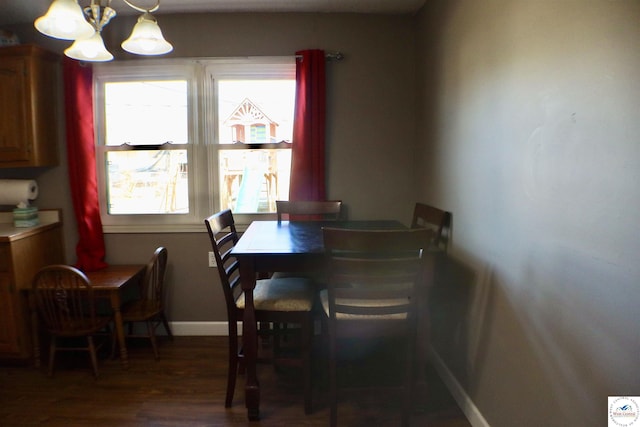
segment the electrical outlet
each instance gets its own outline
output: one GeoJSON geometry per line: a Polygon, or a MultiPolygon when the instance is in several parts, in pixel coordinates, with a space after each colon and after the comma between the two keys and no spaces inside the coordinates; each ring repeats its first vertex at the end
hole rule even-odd
{"type": "Polygon", "coordinates": [[[211,252],[208,252],[208,263],[209,267],[217,267],[215,256],[213,251],[209,251],[211,252]]]}

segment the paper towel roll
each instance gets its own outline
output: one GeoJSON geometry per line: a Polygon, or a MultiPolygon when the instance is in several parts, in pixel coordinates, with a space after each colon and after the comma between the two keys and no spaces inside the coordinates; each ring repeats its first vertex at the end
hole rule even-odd
{"type": "Polygon", "coordinates": [[[33,200],[37,198],[38,194],[38,186],[36,180],[22,180],[0,179],[0,205],[17,205],[22,202],[28,205],[29,200],[33,200]]]}

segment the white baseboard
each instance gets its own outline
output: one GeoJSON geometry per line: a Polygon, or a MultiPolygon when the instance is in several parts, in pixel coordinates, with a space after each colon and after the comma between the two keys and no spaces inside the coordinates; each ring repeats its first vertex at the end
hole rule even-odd
{"type": "MultiPolygon", "coordinates": [[[[208,321],[206,322],[170,322],[170,326],[174,335],[177,336],[228,336],[228,327],[226,321],[208,321]]],[[[240,335],[242,331],[242,325],[239,321],[238,329],[240,335]]],[[[162,326],[157,331],[162,332],[162,326]]]]}
{"type": "Polygon", "coordinates": [[[475,405],[462,386],[451,372],[435,350],[432,347],[429,352],[429,356],[432,363],[446,386],[473,427],[490,427],[489,424],[475,405]]]}

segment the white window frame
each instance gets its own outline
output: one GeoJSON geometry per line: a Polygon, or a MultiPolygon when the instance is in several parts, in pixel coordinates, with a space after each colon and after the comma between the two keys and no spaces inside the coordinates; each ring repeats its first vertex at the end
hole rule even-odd
{"type": "MultiPolygon", "coordinates": [[[[225,145],[218,145],[218,127],[216,109],[217,94],[216,80],[227,78],[249,79],[254,78],[295,78],[295,56],[286,57],[216,58],[146,60],[134,60],[94,65],[96,167],[102,224],[104,233],[177,232],[203,232],[203,219],[220,209],[219,196],[218,149],[225,145]],[[186,146],[188,162],[189,190],[189,214],[163,214],[109,215],[107,211],[105,156],[105,123],[104,108],[97,108],[104,103],[104,83],[118,81],[151,80],[168,80],[173,79],[187,80],[188,89],[189,141],[186,146]]],[[[275,219],[275,213],[233,214],[240,227],[256,219],[275,219]]]]}

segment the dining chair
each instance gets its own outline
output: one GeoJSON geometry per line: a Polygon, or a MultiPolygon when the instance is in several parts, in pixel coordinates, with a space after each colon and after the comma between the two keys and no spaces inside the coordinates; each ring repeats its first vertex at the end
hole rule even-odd
{"type": "Polygon", "coordinates": [[[292,201],[276,200],[277,219],[280,223],[284,217],[290,219],[294,218],[297,220],[338,220],[342,219],[342,201],[338,200],[308,201],[292,201]]]}
{"type": "Polygon", "coordinates": [[[414,372],[417,326],[417,308],[425,308],[426,288],[424,279],[426,250],[434,232],[423,228],[399,230],[356,230],[324,227],[323,233],[326,263],[327,289],[320,292],[320,299],[324,313],[323,320],[328,323],[329,373],[330,426],[337,426],[338,392],[338,341],[346,339],[357,339],[375,343],[393,338],[403,337],[407,347],[396,350],[403,355],[404,375],[400,375],[404,392],[403,399],[402,425],[408,425],[414,381],[414,372]]]}
{"type": "Polygon", "coordinates": [[[106,331],[110,333],[109,325],[112,320],[112,315],[99,315],[97,311],[98,299],[89,280],[83,272],[73,266],[63,265],[51,265],[43,268],[36,273],[32,282],[32,291],[30,295],[30,300],[32,311],[33,335],[35,365],[40,367],[40,354],[39,335],[38,331],[40,327],[50,336],[48,375],[52,377],[55,359],[57,351],[87,351],[90,356],[94,376],[98,378],[97,350],[103,343],[96,344],[93,337],[106,331]],[[86,338],[86,345],[80,346],[78,338],[86,338]]]}
{"type": "Polygon", "coordinates": [[[431,249],[439,249],[446,252],[451,235],[451,213],[427,204],[416,202],[414,207],[411,228],[427,228],[435,231],[434,240],[431,249]]]}
{"type": "MultiPolygon", "coordinates": [[[[143,278],[139,283],[138,297],[124,304],[121,310],[123,325],[128,326],[127,338],[145,338],[150,340],[155,358],[159,357],[156,333],[157,328],[162,324],[170,340],[174,339],[165,311],[165,275],[168,259],[168,250],[164,247],[157,247],[147,264],[143,278]],[[137,331],[134,327],[135,323],[144,323],[144,330],[137,331]]],[[[116,346],[114,340],[113,351],[116,346]]]]}
{"type": "MultiPolygon", "coordinates": [[[[416,202],[414,208],[411,228],[426,228],[434,231],[434,235],[429,250],[431,257],[431,264],[432,268],[429,272],[433,275],[428,282],[430,287],[429,292],[432,295],[436,295],[446,289],[451,289],[447,286],[449,279],[449,259],[447,253],[452,231],[452,216],[450,212],[441,209],[424,203],[416,202]]],[[[425,326],[419,329],[418,334],[422,336],[419,341],[423,347],[421,351],[426,352],[426,346],[429,340],[430,331],[429,326],[431,319],[433,315],[428,308],[419,313],[419,324],[425,326]]],[[[422,371],[418,375],[422,377],[427,364],[418,364],[417,369],[422,371]]],[[[436,298],[429,298],[429,304],[435,304],[436,298]]],[[[441,313],[440,308],[433,313],[441,313]]]]}
{"type": "MultiPolygon", "coordinates": [[[[312,385],[311,374],[315,292],[312,281],[302,278],[284,278],[282,279],[258,279],[253,293],[256,322],[299,325],[300,339],[299,355],[281,354],[274,348],[273,363],[296,366],[302,369],[305,414],[312,413],[312,385]]],[[[219,277],[226,303],[227,311],[229,346],[228,373],[225,407],[231,407],[233,398],[238,368],[243,369],[243,352],[238,339],[237,323],[243,321],[245,301],[241,286],[238,260],[230,253],[239,239],[232,212],[228,209],[214,214],[204,220],[209,235],[217,266],[219,277]]]]}
{"type": "MultiPolygon", "coordinates": [[[[277,215],[277,219],[280,223],[283,218],[290,219],[294,219],[298,221],[320,220],[329,221],[336,221],[344,219],[342,201],[338,200],[310,201],[290,201],[276,200],[277,215]]],[[[272,273],[271,278],[302,277],[313,279],[318,285],[324,279],[316,272],[310,272],[306,273],[281,271],[272,273]]]]}

